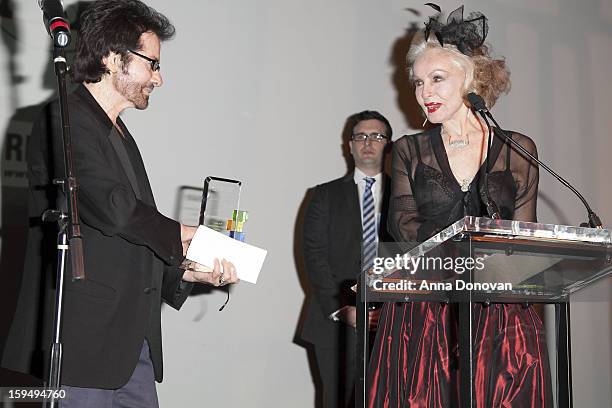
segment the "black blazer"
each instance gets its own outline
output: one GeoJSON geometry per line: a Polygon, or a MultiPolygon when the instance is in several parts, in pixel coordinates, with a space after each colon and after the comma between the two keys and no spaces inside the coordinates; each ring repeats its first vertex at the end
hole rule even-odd
{"type": "MultiPolygon", "coordinates": [[[[193,286],[181,281],[183,271],[177,267],[182,261],[182,247],[180,239],[180,225],[157,211],[143,162],[136,144],[124,124],[117,119],[126,140],[121,138],[104,111],[84,86],[80,86],[68,96],[74,161],[78,186],[78,201],[84,248],[85,280],[72,283],[70,267],[66,274],[62,332],[63,354],[62,383],[70,386],[116,389],[125,384],[135,368],[144,339],[148,339],[157,382],[163,377],[160,316],[161,298],[178,310],[193,286]],[[124,150],[113,146],[113,141],[123,144],[124,150]]],[[[29,207],[31,222],[28,239],[26,268],[43,269],[55,262],[54,237],[44,233],[39,221],[43,210],[54,207],[56,199],[65,205],[64,195],[57,196],[51,182],[54,177],[64,177],[58,105],[53,103],[46,109],[46,113],[34,127],[28,145],[29,207]]],[[[37,352],[26,345],[19,352],[26,355],[26,361],[37,352]]],[[[43,353],[47,351],[49,340],[37,343],[43,353]]],[[[47,327],[43,336],[49,339],[51,334],[47,327]]]]}
{"type": "MultiPolygon", "coordinates": [[[[355,305],[355,294],[350,288],[356,281],[361,270],[361,256],[362,232],[360,204],[357,186],[354,181],[354,174],[350,173],[343,177],[313,188],[312,197],[306,208],[303,227],[303,251],[306,269],[313,295],[307,299],[307,310],[302,332],[302,339],[313,344],[332,347],[337,344],[342,324],[332,321],[329,316],[344,305],[355,305]]],[[[386,230],[386,217],[390,188],[389,177],[383,176],[384,186],[379,235],[379,242],[388,242],[392,240],[386,230]]]]}

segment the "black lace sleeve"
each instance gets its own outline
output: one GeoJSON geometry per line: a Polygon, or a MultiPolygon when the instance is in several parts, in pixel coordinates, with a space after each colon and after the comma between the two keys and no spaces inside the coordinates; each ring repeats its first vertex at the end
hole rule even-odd
{"type": "Polygon", "coordinates": [[[446,226],[440,225],[434,220],[425,220],[419,213],[417,203],[413,194],[414,186],[414,177],[418,161],[416,151],[418,141],[416,136],[405,136],[394,143],[392,159],[392,181],[389,207],[388,228],[395,241],[414,243],[424,241],[446,226]]]}
{"type": "MultiPolygon", "coordinates": [[[[510,162],[513,175],[517,188],[515,203],[514,220],[533,222],[537,222],[537,216],[536,212],[539,176],[539,170],[537,164],[518,150],[512,149],[510,162]]],[[[513,139],[518,142],[533,155],[537,158],[537,149],[535,143],[527,136],[517,133],[513,133],[513,139]]]]}

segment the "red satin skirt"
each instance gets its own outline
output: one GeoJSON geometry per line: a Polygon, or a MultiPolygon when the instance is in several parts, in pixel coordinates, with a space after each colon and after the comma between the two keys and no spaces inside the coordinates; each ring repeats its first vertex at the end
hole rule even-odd
{"type": "MultiPolygon", "coordinates": [[[[451,305],[421,302],[417,303],[388,303],[383,306],[368,371],[368,408],[438,407],[443,408],[460,407],[458,394],[459,358],[457,342],[457,308],[451,305]]],[[[473,310],[475,340],[474,345],[475,371],[474,375],[476,406],[480,408],[503,407],[552,407],[552,391],[546,343],[542,322],[532,307],[516,304],[493,304],[489,306],[474,303],[473,310]]]]}

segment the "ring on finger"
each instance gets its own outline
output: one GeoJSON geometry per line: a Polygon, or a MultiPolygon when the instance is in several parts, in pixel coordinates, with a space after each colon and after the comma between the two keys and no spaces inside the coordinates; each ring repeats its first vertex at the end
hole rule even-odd
{"type": "Polygon", "coordinates": [[[225,282],[225,280],[222,274],[219,278],[219,285],[223,285],[225,282]]]}

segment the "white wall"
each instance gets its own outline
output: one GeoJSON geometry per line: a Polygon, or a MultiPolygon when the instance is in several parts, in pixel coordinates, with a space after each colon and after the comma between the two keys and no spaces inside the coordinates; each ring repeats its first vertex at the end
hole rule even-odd
{"type": "MultiPolygon", "coordinates": [[[[347,170],[341,154],[340,135],[346,116],[364,109],[377,109],[389,118],[397,136],[413,131],[400,107],[409,93],[408,83],[393,64],[393,51],[402,48],[401,38],[411,22],[422,25],[431,11],[421,3],[396,0],[233,0],[174,1],[151,0],[147,2],[170,17],[178,29],[177,38],[162,47],[164,86],[154,92],[147,112],[129,111],[124,117],[141,148],[160,210],[173,215],[177,190],[180,185],[200,186],[207,174],[242,179],[244,208],[249,210],[248,241],[270,251],[257,286],[242,283],[232,291],[232,300],[224,312],[215,311],[225,298],[220,292],[190,299],[179,314],[168,308],[164,312],[165,381],[158,387],[162,406],[313,407],[314,394],[305,351],[292,342],[304,296],[294,262],[293,241],[296,216],[307,187],[342,175],[347,170]],[[426,15],[416,16],[405,8],[413,7],[426,15]]],[[[493,110],[501,124],[534,137],[541,157],[579,187],[606,224],[612,227],[612,188],[609,183],[612,121],[610,66],[612,62],[612,2],[608,0],[560,0],[466,1],[466,10],[482,10],[490,20],[490,40],[497,54],[506,56],[512,73],[513,89],[493,110]]],[[[582,300],[573,307],[575,406],[609,406],[611,400],[610,281],[602,284],[594,303],[582,300]]],[[[16,107],[38,103],[51,92],[42,88],[40,79],[46,63],[46,40],[36,2],[18,2],[17,18],[20,30],[17,65],[25,79],[12,94],[7,80],[7,47],[0,47],[0,129],[4,129],[16,107]]],[[[541,175],[539,217],[542,222],[578,224],[586,218],[580,203],[548,176],[541,175]]],[[[446,0],[437,2],[447,11],[460,4],[446,0]]]]}

